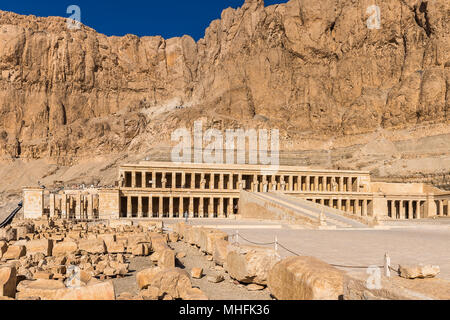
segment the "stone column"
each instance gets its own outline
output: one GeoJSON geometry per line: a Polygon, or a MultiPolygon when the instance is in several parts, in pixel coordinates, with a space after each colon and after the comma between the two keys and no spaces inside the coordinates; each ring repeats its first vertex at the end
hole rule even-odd
{"type": "Polygon", "coordinates": [[[77,195],[76,208],[76,216],[78,219],[82,219],[82,195],[80,194],[77,195]]]}
{"type": "Polygon", "coordinates": [[[395,204],[395,200],[391,200],[390,205],[391,218],[394,219],[396,219],[395,204]]]}
{"type": "Polygon", "coordinates": [[[50,216],[52,219],[55,215],[55,194],[50,193],[52,194],[49,195],[50,202],[49,200],[50,204],[49,202],[50,210],[50,216]]]}
{"type": "Polygon", "coordinates": [[[213,213],[214,209],[214,198],[210,198],[209,204],[208,207],[208,218],[213,218],[214,212],[213,213]]]}
{"type": "Polygon", "coordinates": [[[162,187],[164,190],[167,186],[166,172],[162,172],[162,187]]]}
{"type": "Polygon", "coordinates": [[[204,198],[202,197],[200,197],[199,202],[199,218],[203,218],[204,216],[204,198]]]}
{"type": "Polygon", "coordinates": [[[176,189],[176,178],[177,174],[178,173],[174,172],[172,174],[172,187],[170,188],[175,189],[176,189]]]}
{"type": "Polygon", "coordinates": [[[132,188],[136,188],[136,171],[132,171],[131,173],[132,177],[132,188]]]}
{"type": "Polygon", "coordinates": [[[292,192],[293,190],[294,192],[294,187],[293,182],[294,180],[292,175],[290,175],[289,178],[288,182],[289,186],[288,190],[292,192]]]}
{"type": "Polygon", "coordinates": [[[189,217],[192,218],[194,217],[194,208],[193,197],[190,197],[189,200],[189,217]]]}
{"type": "Polygon", "coordinates": [[[67,211],[67,196],[66,194],[62,194],[61,207],[61,215],[63,219],[64,219],[68,218],[67,211]]]}
{"type": "Polygon", "coordinates": [[[169,199],[169,216],[170,218],[174,218],[174,209],[173,200],[173,196],[170,196],[169,199]]]}
{"type": "Polygon", "coordinates": [[[220,197],[219,202],[219,207],[218,211],[219,209],[218,216],[220,218],[224,218],[224,212],[223,214],[224,208],[224,198],[222,197],[220,197]]]}
{"type": "Polygon", "coordinates": [[[368,215],[368,200],[366,199],[363,200],[362,216],[364,216],[364,217],[368,215]]]}
{"type": "Polygon", "coordinates": [[[127,196],[127,218],[131,218],[132,216],[132,203],[131,199],[132,200],[131,196],[127,196]]]}
{"type": "Polygon", "coordinates": [[[319,180],[318,176],[315,176],[314,179],[314,185],[312,189],[312,191],[318,191],[319,189],[319,180]]]}
{"type": "Polygon", "coordinates": [[[238,176],[238,188],[239,190],[243,190],[244,189],[242,183],[242,174],[239,173],[238,176]]]}
{"type": "Polygon", "coordinates": [[[347,182],[347,190],[348,192],[352,192],[352,178],[350,177],[348,177],[347,182]]]}
{"type": "Polygon", "coordinates": [[[354,200],[354,204],[353,213],[356,215],[361,215],[359,208],[359,200],[357,199],[354,200]]]}
{"type": "Polygon", "coordinates": [[[215,185],[215,174],[213,173],[211,173],[210,178],[211,176],[210,189],[210,190],[214,190],[215,188],[214,189],[215,185]]]}
{"type": "Polygon", "coordinates": [[[228,189],[228,190],[232,190],[233,188],[233,174],[229,174],[228,189]]]}
{"type": "Polygon", "coordinates": [[[310,176],[306,176],[306,191],[311,191],[311,178],[310,176]]]}
{"type": "Polygon", "coordinates": [[[183,190],[186,186],[186,173],[184,172],[182,172],[182,176],[181,180],[182,178],[181,185],[181,186],[183,190]]]}
{"type": "Polygon", "coordinates": [[[93,213],[93,206],[94,196],[91,194],[90,194],[87,196],[88,200],[88,204],[87,213],[88,219],[92,219],[94,218],[93,213]]]}
{"type": "Polygon", "coordinates": [[[138,218],[143,218],[143,215],[142,196],[138,196],[138,210],[137,214],[138,218]]]}
{"type": "Polygon", "coordinates": [[[231,217],[233,213],[233,198],[229,198],[229,201],[227,211],[227,217],[231,217]]]}
{"type": "Polygon", "coordinates": [[[338,177],[339,181],[338,184],[339,182],[339,192],[345,192],[344,187],[344,178],[342,177],[338,177]]]}
{"type": "Polygon", "coordinates": [[[164,212],[164,200],[163,196],[160,196],[159,199],[159,218],[163,218],[164,212]]]}
{"type": "Polygon", "coordinates": [[[195,173],[191,173],[191,180],[190,189],[195,189],[195,178],[196,174],[195,173]]]}
{"type": "Polygon", "coordinates": [[[153,216],[153,197],[151,196],[149,197],[148,208],[148,217],[152,218],[153,216]]]}
{"type": "Polygon", "coordinates": [[[223,177],[223,173],[221,173],[219,177],[219,188],[220,190],[224,190],[225,188],[224,183],[225,185],[225,179],[223,177]]]}
{"type": "Polygon", "coordinates": [[[404,200],[400,200],[399,203],[400,215],[400,219],[405,219],[405,209],[403,205],[405,201],[404,200]]]}
{"type": "Polygon", "coordinates": [[[411,200],[409,201],[408,202],[408,210],[409,214],[408,219],[414,219],[413,216],[413,201],[411,200]]]}
{"type": "Polygon", "coordinates": [[[184,198],[182,197],[180,197],[179,202],[179,216],[180,218],[184,218],[184,212],[185,214],[184,210],[183,205],[184,207],[184,198]]]}
{"type": "Polygon", "coordinates": [[[338,210],[342,210],[342,198],[338,198],[337,201],[337,208],[338,210]]]}
{"type": "Polygon", "coordinates": [[[444,216],[444,202],[443,200],[439,200],[439,214],[440,216],[444,216]]]}
{"type": "Polygon", "coordinates": [[[142,188],[147,188],[147,173],[146,171],[142,171],[141,174],[141,184],[142,188]]]}
{"type": "Polygon", "coordinates": [[[205,182],[205,174],[203,173],[201,173],[200,182],[200,189],[204,190],[206,185],[205,182]]]}

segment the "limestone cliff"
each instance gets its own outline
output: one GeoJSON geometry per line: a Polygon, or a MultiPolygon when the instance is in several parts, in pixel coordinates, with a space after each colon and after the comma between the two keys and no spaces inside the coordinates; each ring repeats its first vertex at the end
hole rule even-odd
{"type": "Polygon", "coordinates": [[[192,125],[194,120],[202,119],[206,127],[227,128],[279,128],[285,163],[372,170],[376,176],[401,180],[428,181],[440,186],[449,186],[450,158],[449,94],[450,84],[450,2],[446,0],[423,1],[415,0],[396,0],[376,1],[381,11],[381,29],[369,29],[366,24],[369,14],[365,11],[375,1],[355,0],[292,0],[287,3],[265,7],[262,0],[247,0],[240,9],[224,9],[220,20],[213,21],[202,39],[196,42],[190,36],[168,39],[157,37],[107,37],[87,27],[75,31],[67,30],[65,18],[41,18],[0,11],[0,155],[7,163],[4,167],[24,168],[16,163],[47,159],[54,167],[39,171],[36,177],[68,180],[58,170],[79,164],[98,155],[118,155],[112,163],[104,162],[105,171],[131,153],[141,156],[151,153],[160,158],[167,157],[167,142],[173,129],[192,125]]]}

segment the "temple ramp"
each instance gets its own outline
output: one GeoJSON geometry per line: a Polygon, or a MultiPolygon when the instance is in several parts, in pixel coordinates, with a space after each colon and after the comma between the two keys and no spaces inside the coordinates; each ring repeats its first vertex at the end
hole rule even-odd
{"type": "Polygon", "coordinates": [[[281,193],[254,193],[242,191],[239,205],[241,214],[243,218],[278,220],[308,226],[315,228],[320,227],[320,215],[323,211],[327,226],[335,227],[339,229],[367,228],[367,225],[349,218],[342,216],[336,212],[336,209],[313,203],[309,201],[285,195],[281,193]]]}

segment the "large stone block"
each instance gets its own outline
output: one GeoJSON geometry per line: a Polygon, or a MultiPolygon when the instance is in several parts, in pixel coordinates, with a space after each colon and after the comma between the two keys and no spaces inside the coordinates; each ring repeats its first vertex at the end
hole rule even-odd
{"type": "Polygon", "coordinates": [[[342,298],[343,294],[343,272],[316,258],[312,257],[289,257],[277,263],[271,270],[268,277],[268,286],[270,291],[273,296],[280,300],[337,300],[342,298]]]}
{"type": "Polygon", "coordinates": [[[61,300],[80,301],[84,300],[99,301],[108,301],[115,300],[115,292],[113,284],[110,280],[106,282],[98,283],[90,285],[83,286],[78,288],[69,288],[61,290],[55,300],[61,300]]]}
{"type": "Polygon", "coordinates": [[[8,247],[7,251],[3,254],[2,259],[7,261],[8,260],[17,260],[26,255],[26,247],[22,245],[12,245],[8,247]]]}
{"type": "Polygon", "coordinates": [[[212,231],[214,232],[208,233],[206,235],[206,248],[205,252],[211,255],[213,254],[215,246],[216,241],[228,241],[228,234],[225,232],[217,230],[212,231]]]}
{"type": "Polygon", "coordinates": [[[272,268],[280,259],[278,255],[274,250],[265,248],[250,246],[229,246],[226,262],[226,269],[232,278],[244,283],[254,283],[263,285],[267,284],[268,273],[272,268]]]}
{"type": "Polygon", "coordinates": [[[66,287],[62,281],[56,280],[39,279],[37,280],[25,280],[20,282],[17,287],[18,294],[17,292],[16,298],[20,299],[31,298],[36,298],[38,297],[42,300],[55,300],[61,292],[60,289],[65,289],[66,287]]]}
{"type": "Polygon", "coordinates": [[[156,268],[147,269],[138,273],[136,277],[138,286],[141,289],[145,289],[149,287],[154,287],[159,289],[159,296],[169,295],[175,299],[185,298],[192,286],[191,281],[187,272],[178,268],[162,268],[158,267],[156,268]]]}
{"type": "Polygon", "coordinates": [[[6,297],[15,298],[16,292],[17,273],[16,268],[14,265],[2,265],[4,266],[0,266],[0,297],[6,297]]]}
{"type": "Polygon", "coordinates": [[[228,241],[220,239],[219,239],[214,242],[213,257],[213,261],[217,264],[223,266],[226,261],[228,253],[228,247],[230,244],[228,241]]]}
{"type": "Polygon", "coordinates": [[[89,240],[80,240],[78,244],[78,245],[79,250],[82,250],[92,254],[103,254],[106,252],[106,248],[105,243],[102,239],[93,239],[89,240]]]}
{"type": "Polygon", "coordinates": [[[169,249],[165,249],[159,252],[158,261],[158,266],[164,268],[174,268],[175,266],[175,253],[173,250],[169,249]]]}
{"type": "Polygon", "coordinates": [[[37,253],[41,253],[45,255],[46,256],[52,256],[53,244],[53,240],[42,239],[40,240],[32,240],[27,242],[25,246],[26,246],[26,249],[27,255],[32,255],[37,253]]]}
{"type": "Polygon", "coordinates": [[[66,255],[74,253],[78,251],[78,245],[76,242],[72,241],[68,240],[70,241],[66,241],[60,242],[55,244],[52,251],[53,255],[56,256],[66,255]]]}
{"type": "Polygon", "coordinates": [[[428,278],[433,278],[439,274],[440,272],[440,267],[438,266],[426,265],[400,265],[399,268],[399,273],[401,277],[408,279],[412,279],[421,278],[421,279],[428,278]]]}
{"type": "Polygon", "coordinates": [[[4,228],[0,228],[0,240],[6,241],[10,241],[17,240],[17,236],[16,229],[14,229],[10,226],[4,228]]]}
{"type": "Polygon", "coordinates": [[[8,245],[7,246],[6,242],[2,241],[0,241],[0,259],[2,258],[3,254],[7,251],[8,245]]]}

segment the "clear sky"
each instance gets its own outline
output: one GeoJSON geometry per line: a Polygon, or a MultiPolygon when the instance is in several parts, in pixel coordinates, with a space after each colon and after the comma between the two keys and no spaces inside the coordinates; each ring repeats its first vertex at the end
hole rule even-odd
{"type": "MultiPolygon", "coordinates": [[[[211,21],[220,17],[222,10],[231,7],[236,8],[242,6],[245,0],[194,0],[190,1],[176,0],[163,0],[159,1],[153,0],[142,1],[134,0],[121,1],[91,0],[56,0],[52,1],[44,0],[40,1],[32,0],[0,0],[0,9],[27,15],[32,14],[38,16],[55,16],[68,17],[67,8],[71,5],[78,5],[81,10],[81,22],[103,34],[122,36],[126,34],[134,34],[140,36],[149,36],[160,35],[165,38],[169,38],[186,34],[197,40],[204,36],[204,31],[209,25],[211,21]]],[[[286,0],[265,0],[265,5],[288,2],[286,0]]]]}

